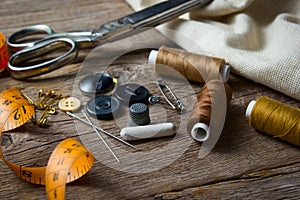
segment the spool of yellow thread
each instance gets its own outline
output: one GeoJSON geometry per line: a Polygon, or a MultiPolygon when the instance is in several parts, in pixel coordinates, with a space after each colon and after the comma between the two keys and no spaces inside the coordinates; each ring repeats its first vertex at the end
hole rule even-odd
{"type": "Polygon", "coordinates": [[[247,107],[246,116],[249,120],[251,126],[256,129],[260,131],[264,132],[274,137],[279,138],[295,145],[300,146],[300,109],[292,107],[276,101],[270,98],[262,96],[255,101],[251,101],[247,107]]]}

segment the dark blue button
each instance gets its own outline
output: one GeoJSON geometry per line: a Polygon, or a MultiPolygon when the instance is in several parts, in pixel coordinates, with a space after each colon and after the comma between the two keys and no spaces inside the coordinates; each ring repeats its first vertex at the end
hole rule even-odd
{"type": "Polygon", "coordinates": [[[111,119],[113,118],[113,114],[120,108],[120,104],[118,100],[114,97],[108,96],[98,96],[93,99],[92,99],[87,103],[86,108],[87,112],[92,116],[98,119],[102,119],[104,120],[111,119]]]}
{"type": "Polygon", "coordinates": [[[89,75],[83,78],[79,83],[79,88],[84,94],[89,95],[96,95],[103,94],[107,92],[113,88],[114,84],[113,78],[108,74],[106,73],[97,73],[94,75],[89,75]]]}
{"type": "Polygon", "coordinates": [[[148,97],[149,97],[149,93],[148,89],[141,85],[133,83],[127,83],[129,84],[125,84],[118,86],[118,88],[116,90],[115,95],[121,102],[128,106],[130,106],[135,103],[147,103],[148,97]]]}

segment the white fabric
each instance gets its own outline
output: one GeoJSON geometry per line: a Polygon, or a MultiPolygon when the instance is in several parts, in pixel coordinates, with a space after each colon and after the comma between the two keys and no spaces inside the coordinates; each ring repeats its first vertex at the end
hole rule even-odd
{"type": "MultiPolygon", "coordinates": [[[[300,0],[215,0],[204,8],[200,8],[185,16],[167,23],[158,27],[159,30],[180,46],[188,51],[199,52],[224,58],[232,67],[232,71],[254,81],[261,83],[290,96],[300,100],[300,0]],[[175,30],[198,44],[193,46],[177,34],[171,34],[164,28],[175,30]]],[[[135,10],[139,10],[143,8],[159,2],[159,0],[126,0],[135,10]]]]}

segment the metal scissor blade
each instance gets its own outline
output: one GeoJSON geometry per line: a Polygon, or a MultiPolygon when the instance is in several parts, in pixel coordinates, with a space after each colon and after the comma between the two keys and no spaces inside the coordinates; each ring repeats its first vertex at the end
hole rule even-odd
{"type": "Polygon", "coordinates": [[[126,30],[132,30],[137,28],[152,27],[156,26],[165,22],[171,19],[179,16],[187,12],[196,7],[205,5],[213,0],[169,0],[149,7],[137,12],[128,15],[112,21],[107,23],[103,25],[95,32],[94,39],[95,41],[102,40],[104,36],[116,35],[120,33],[126,32],[126,30]]]}
{"type": "Polygon", "coordinates": [[[163,23],[171,19],[179,16],[187,12],[196,7],[203,5],[212,1],[213,0],[169,0],[149,7],[145,9],[129,15],[124,17],[122,18],[124,18],[137,28],[146,27],[153,27],[163,23]]]}
{"type": "Polygon", "coordinates": [[[78,49],[89,47],[94,47],[102,43],[123,38],[139,32],[145,31],[147,27],[153,27],[169,20],[189,11],[195,7],[203,5],[212,1],[213,0],[168,0],[140,11],[109,22],[103,25],[98,30],[84,31],[79,31],[60,33],[54,33],[52,29],[46,26],[32,27],[26,30],[22,30],[16,33],[10,38],[9,42],[17,41],[17,40],[22,38],[23,35],[35,35],[35,33],[44,33],[48,35],[44,38],[35,42],[24,45],[16,45],[16,49],[25,48],[11,56],[8,64],[11,74],[14,78],[23,79],[52,71],[70,62],[77,57],[78,49]],[[53,58],[50,56],[58,52],[57,50],[67,50],[61,55],[53,58]]]}

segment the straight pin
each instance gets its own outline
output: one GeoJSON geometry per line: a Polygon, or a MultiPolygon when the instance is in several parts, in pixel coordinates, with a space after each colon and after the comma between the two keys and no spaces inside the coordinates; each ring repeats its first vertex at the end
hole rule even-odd
{"type": "MultiPolygon", "coordinates": [[[[94,131],[95,131],[102,141],[106,146],[118,162],[120,162],[120,160],[118,158],[107,143],[106,142],[99,132],[95,127],[93,127],[94,131]]],[[[88,122],[92,125],[93,125],[92,121],[90,119],[87,115],[85,111],[82,109],[82,112],[88,122]]]]}
{"type": "Polygon", "coordinates": [[[137,150],[139,150],[136,147],[125,141],[117,137],[106,131],[101,128],[89,123],[86,121],[77,116],[72,113],[67,111],[66,114],[67,114],[72,117],[88,125],[97,129],[98,130],[120,142],[137,150]]]}

